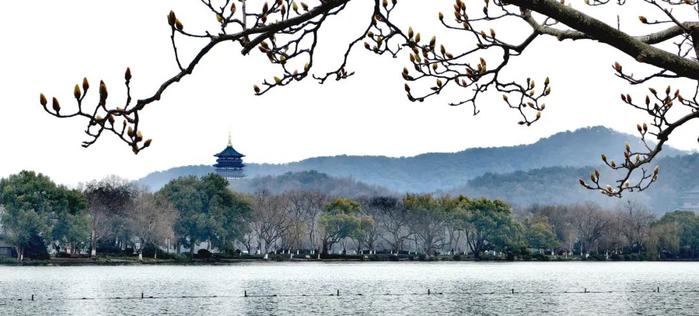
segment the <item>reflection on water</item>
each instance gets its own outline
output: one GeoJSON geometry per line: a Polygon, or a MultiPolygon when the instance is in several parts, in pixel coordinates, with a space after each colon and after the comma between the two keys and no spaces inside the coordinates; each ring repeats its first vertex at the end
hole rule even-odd
{"type": "Polygon", "coordinates": [[[699,263],[624,262],[616,263],[543,263],[535,262],[501,263],[450,262],[442,263],[386,262],[382,263],[255,263],[224,266],[106,266],[72,267],[0,267],[0,314],[41,315],[135,315],[152,314],[175,315],[225,315],[344,314],[398,314],[415,315],[432,313],[445,314],[627,314],[661,315],[697,314],[699,294],[699,263]],[[143,292],[146,299],[139,299],[143,292]],[[30,300],[33,293],[36,301],[30,300]]]}

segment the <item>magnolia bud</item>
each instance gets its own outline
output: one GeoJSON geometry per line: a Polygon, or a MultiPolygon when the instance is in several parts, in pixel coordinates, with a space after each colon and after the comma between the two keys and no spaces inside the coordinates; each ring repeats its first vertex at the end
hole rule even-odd
{"type": "Polygon", "coordinates": [[[40,103],[42,106],[46,106],[47,104],[47,99],[43,93],[41,93],[40,96],[40,103]]]}
{"type": "Polygon", "coordinates": [[[613,65],[613,68],[618,72],[622,72],[622,66],[617,62],[616,61],[613,65]]]}
{"type": "Polygon", "coordinates": [[[108,93],[106,85],[103,81],[100,81],[99,91],[100,97],[102,100],[107,99],[108,95],[108,93]]]}
{"type": "Polygon", "coordinates": [[[254,85],[254,92],[257,94],[259,94],[261,90],[259,86],[258,85],[254,85]]]}
{"type": "Polygon", "coordinates": [[[60,111],[60,105],[57,99],[54,97],[52,100],[52,106],[54,111],[58,114],[60,111]]]}
{"type": "Polygon", "coordinates": [[[171,10],[168,15],[168,24],[172,27],[174,27],[177,20],[175,13],[171,10]]]}
{"type": "Polygon", "coordinates": [[[88,78],[84,78],[82,82],[82,87],[84,92],[86,93],[89,88],[89,83],[87,79],[88,78]]]}
{"type": "Polygon", "coordinates": [[[77,83],[74,87],[74,96],[76,99],[80,99],[81,95],[81,93],[80,88],[78,84],[77,83]]]}
{"type": "Polygon", "coordinates": [[[129,67],[128,66],[125,72],[125,76],[124,76],[126,81],[130,81],[130,80],[132,77],[131,71],[129,67]]]}
{"type": "Polygon", "coordinates": [[[150,146],[152,142],[152,139],[149,139],[145,141],[143,147],[146,148],[150,146]]]}

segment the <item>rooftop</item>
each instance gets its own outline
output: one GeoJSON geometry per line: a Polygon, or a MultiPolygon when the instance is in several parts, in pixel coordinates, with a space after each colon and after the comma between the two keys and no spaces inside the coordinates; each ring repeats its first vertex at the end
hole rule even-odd
{"type": "Polygon", "coordinates": [[[224,157],[241,158],[246,156],[242,154],[237,151],[229,144],[223,151],[213,156],[218,157],[224,157]]]}

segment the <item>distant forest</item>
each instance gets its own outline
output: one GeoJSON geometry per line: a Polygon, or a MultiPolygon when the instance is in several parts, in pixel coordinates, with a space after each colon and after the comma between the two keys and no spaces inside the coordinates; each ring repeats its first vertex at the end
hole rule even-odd
{"type": "Polygon", "coordinates": [[[188,262],[194,259],[266,259],[284,253],[289,260],[295,255],[308,259],[338,259],[397,260],[401,257],[429,261],[433,255],[445,260],[693,260],[699,257],[699,215],[690,211],[676,211],[657,216],[641,205],[631,203],[612,209],[589,203],[562,205],[539,205],[517,210],[501,200],[427,194],[381,195],[370,187],[349,181],[323,182],[324,175],[313,172],[289,174],[285,181],[290,189],[294,183],[307,181],[322,183],[327,194],[314,189],[272,192],[264,188],[265,180],[248,183],[257,192],[250,194],[232,191],[227,180],[215,174],[198,177],[191,176],[174,179],[157,192],[148,192],[123,179],[112,177],[87,183],[77,190],[58,185],[46,176],[29,170],[0,179],[0,241],[12,246],[9,255],[19,262],[26,260],[77,259],[115,257],[121,260],[152,258],[188,262]],[[339,196],[351,187],[354,193],[365,190],[359,197],[339,196]]]}

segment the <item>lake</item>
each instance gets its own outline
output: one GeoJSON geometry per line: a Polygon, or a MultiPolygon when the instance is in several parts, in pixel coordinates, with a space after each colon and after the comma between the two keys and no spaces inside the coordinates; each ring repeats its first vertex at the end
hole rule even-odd
{"type": "Polygon", "coordinates": [[[172,265],[134,266],[0,267],[0,315],[138,315],[150,314],[167,315],[307,315],[311,314],[364,315],[479,314],[483,315],[560,314],[588,315],[592,314],[699,315],[699,263],[687,262],[522,262],[500,263],[466,262],[350,262],[334,263],[310,262],[264,263],[256,262],[216,266],[176,266],[172,265]]]}

